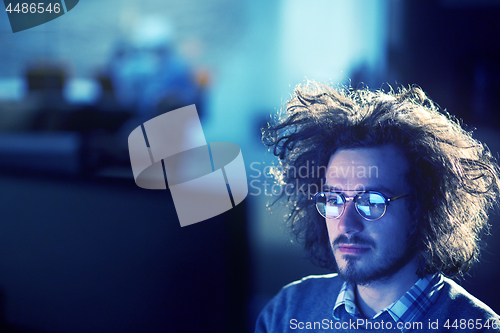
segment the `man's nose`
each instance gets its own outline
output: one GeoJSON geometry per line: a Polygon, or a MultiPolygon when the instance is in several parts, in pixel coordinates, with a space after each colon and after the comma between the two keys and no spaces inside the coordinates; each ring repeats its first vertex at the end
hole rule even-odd
{"type": "Polygon", "coordinates": [[[340,232],[344,234],[352,234],[363,231],[364,225],[364,220],[357,211],[354,202],[350,201],[345,204],[343,213],[339,219],[338,227],[340,232]]]}

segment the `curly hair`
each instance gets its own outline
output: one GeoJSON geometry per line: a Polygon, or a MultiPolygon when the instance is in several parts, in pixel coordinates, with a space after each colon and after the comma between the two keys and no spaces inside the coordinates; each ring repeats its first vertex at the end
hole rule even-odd
{"type": "Polygon", "coordinates": [[[499,192],[499,168],[487,147],[472,137],[471,133],[464,130],[458,120],[442,110],[428,98],[421,88],[414,86],[386,92],[346,87],[334,88],[330,86],[313,82],[297,86],[292,97],[278,115],[263,130],[263,141],[280,160],[273,170],[276,181],[281,185],[295,187],[295,192],[281,192],[287,201],[289,210],[288,221],[297,240],[302,243],[310,258],[319,266],[331,269],[336,267],[324,220],[317,212],[314,204],[302,188],[321,188],[325,178],[326,167],[331,156],[338,150],[394,144],[405,153],[410,166],[406,180],[411,190],[407,204],[413,221],[412,232],[416,238],[415,248],[420,264],[419,275],[438,272],[451,277],[465,274],[479,258],[482,233],[488,229],[488,210],[495,205],[499,192]],[[307,175],[289,171],[305,166],[308,171],[307,175]]]}

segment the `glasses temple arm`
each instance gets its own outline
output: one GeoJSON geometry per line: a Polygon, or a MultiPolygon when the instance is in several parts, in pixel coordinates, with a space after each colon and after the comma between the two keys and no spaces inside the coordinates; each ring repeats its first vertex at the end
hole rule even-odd
{"type": "Polygon", "coordinates": [[[409,194],[407,194],[403,195],[394,197],[388,199],[388,203],[389,202],[405,197],[409,196],[409,194]]]}

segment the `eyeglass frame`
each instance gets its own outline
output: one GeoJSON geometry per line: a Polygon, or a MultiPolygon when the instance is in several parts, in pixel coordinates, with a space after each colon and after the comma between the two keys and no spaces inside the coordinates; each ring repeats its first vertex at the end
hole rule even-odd
{"type": "Polygon", "coordinates": [[[370,221],[374,221],[378,220],[384,216],[387,210],[389,203],[398,199],[403,198],[409,196],[409,194],[402,195],[398,196],[390,197],[387,196],[381,192],[373,190],[369,190],[365,191],[361,191],[357,193],[353,196],[346,196],[343,192],[337,191],[327,191],[319,192],[311,196],[310,200],[314,200],[315,206],[319,214],[323,217],[327,219],[338,219],[344,214],[346,206],[349,201],[353,201],[356,211],[360,216],[366,220],[370,221]],[[356,204],[356,200],[360,195],[366,193],[374,193],[382,196],[385,200],[384,205],[385,203],[384,211],[381,216],[375,219],[370,219],[362,215],[357,205],[356,204]],[[341,213],[336,217],[328,217],[323,215],[320,211],[318,207],[317,199],[321,194],[325,194],[327,193],[335,193],[340,196],[343,200],[343,209],[341,213]]]}

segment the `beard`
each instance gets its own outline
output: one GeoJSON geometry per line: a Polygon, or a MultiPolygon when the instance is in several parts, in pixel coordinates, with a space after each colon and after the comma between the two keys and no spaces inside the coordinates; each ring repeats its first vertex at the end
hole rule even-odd
{"type": "MultiPolygon", "coordinates": [[[[345,261],[345,267],[341,268],[338,264],[337,259],[335,259],[339,276],[345,281],[354,285],[367,285],[373,282],[380,282],[387,281],[411,261],[415,256],[416,250],[415,239],[412,235],[408,234],[404,242],[405,247],[396,254],[383,260],[378,262],[376,266],[372,267],[360,267],[361,257],[354,255],[342,255],[342,259],[345,261]]],[[[348,238],[344,235],[340,235],[331,245],[343,244],[353,244],[369,246],[374,250],[377,244],[371,240],[362,238],[357,235],[348,238]]]]}

